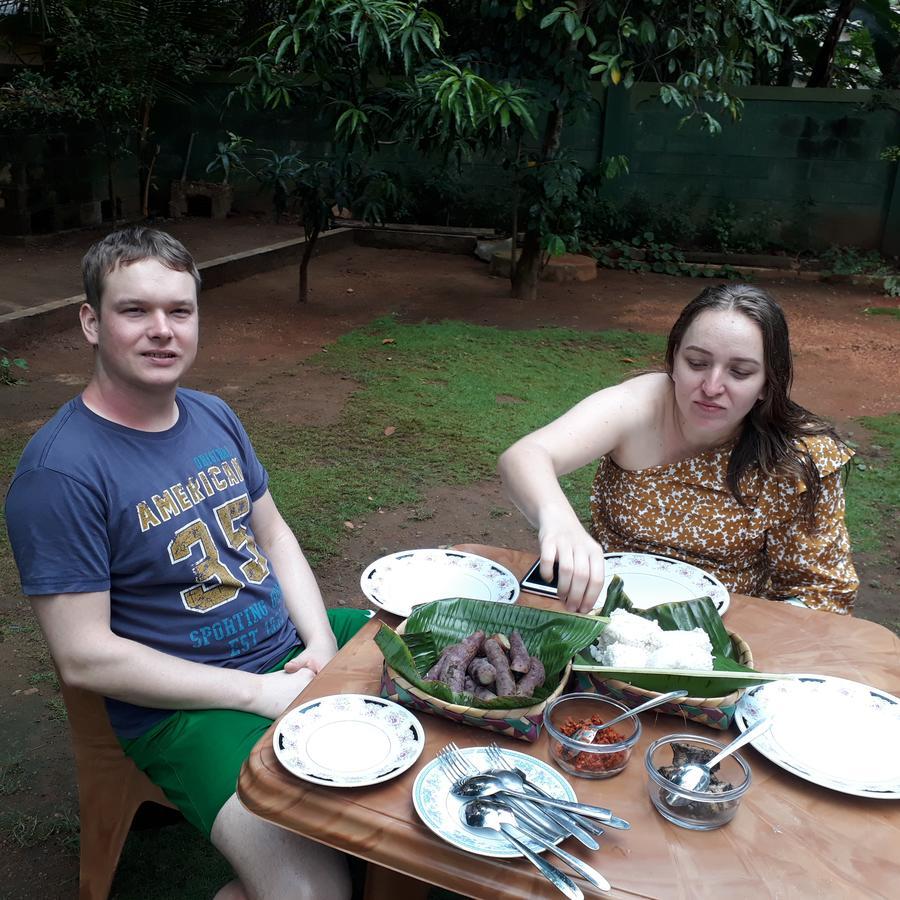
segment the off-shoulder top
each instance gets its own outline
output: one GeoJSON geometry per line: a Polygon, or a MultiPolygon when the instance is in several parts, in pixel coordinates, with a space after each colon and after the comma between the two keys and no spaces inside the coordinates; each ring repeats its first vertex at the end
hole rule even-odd
{"type": "Polygon", "coordinates": [[[601,459],[593,484],[590,501],[592,535],[606,551],[643,552],[675,557],[715,574],[730,591],[773,599],[799,598],[809,606],[842,614],[851,613],[859,583],[851,558],[849,538],[844,521],[845,503],[840,470],[854,453],[828,436],[813,436],[802,439],[823,480],[811,528],[801,507],[804,484],[789,476],[767,476],[756,470],[742,481],[745,506],[737,502],[725,480],[731,445],[710,450],[679,462],[633,471],[623,469],[608,457],[601,459]]]}

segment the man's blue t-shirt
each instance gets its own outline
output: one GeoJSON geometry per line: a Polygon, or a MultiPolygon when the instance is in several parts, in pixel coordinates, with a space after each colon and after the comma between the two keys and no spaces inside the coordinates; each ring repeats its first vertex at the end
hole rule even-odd
{"type": "MultiPolygon", "coordinates": [[[[165,432],[141,432],[105,420],[89,410],[79,396],[69,402],[28,442],[8,492],[6,506],[7,525],[25,595],[111,591],[111,631],[170,655],[205,664],[261,672],[271,667],[300,641],[284,607],[280,585],[248,528],[252,505],[267,490],[267,476],[242,425],[227,404],[213,396],[185,389],[177,390],[178,422],[165,432]]],[[[171,713],[107,699],[112,726],[121,737],[134,738],[171,713]]]]}

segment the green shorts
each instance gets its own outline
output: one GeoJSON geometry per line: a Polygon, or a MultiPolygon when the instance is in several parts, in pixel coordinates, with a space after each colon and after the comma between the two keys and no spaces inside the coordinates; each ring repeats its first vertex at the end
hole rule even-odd
{"type": "MultiPolygon", "coordinates": [[[[218,812],[235,791],[240,768],[255,744],[272,723],[271,719],[240,711],[219,708],[176,712],[136,739],[119,739],[124,751],[149,777],[192,824],[208,837],[218,812]]],[[[328,609],[328,618],[340,648],[371,618],[371,611],[351,609],[328,609]]],[[[301,652],[302,647],[296,647],[269,671],[276,671],[301,652]]]]}

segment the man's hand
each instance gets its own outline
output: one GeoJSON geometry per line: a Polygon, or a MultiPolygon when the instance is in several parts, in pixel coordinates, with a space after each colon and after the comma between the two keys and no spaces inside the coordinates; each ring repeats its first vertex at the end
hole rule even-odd
{"type": "Polygon", "coordinates": [[[266,718],[275,719],[282,714],[314,677],[312,670],[303,666],[297,671],[291,672],[283,671],[273,672],[258,676],[260,680],[260,689],[254,699],[252,707],[249,711],[266,718]]]}
{"type": "Polygon", "coordinates": [[[305,647],[303,651],[285,665],[284,671],[288,673],[294,673],[302,669],[306,669],[317,675],[338,651],[332,634],[330,641],[326,638],[317,643],[312,643],[305,647]]]}

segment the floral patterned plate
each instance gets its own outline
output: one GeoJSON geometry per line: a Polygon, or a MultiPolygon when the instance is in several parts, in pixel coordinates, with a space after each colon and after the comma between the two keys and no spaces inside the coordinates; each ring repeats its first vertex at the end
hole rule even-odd
{"type": "Polygon", "coordinates": [[[730,603],[730,594],[721,582],[712,575],[694,566],[672,558],[653,554],[633,553],[606,553],[605,558],[605,583],[595,608],[603,606],[608,588],[613,576],[618,575],[624,583],[624,591],[635,607],[645,609],[663,603],[692,599],[709,595],[720,615],[724,615],[730,603]]]}
{"type": "Polygon", "coordinates": [[[396,703],[378,697],[355,694],[325,696],[303,704],[287,713],[279,722],[273,737],[274,751],[281,764],[299,778],[321,785],[345,787],[370,785],[389,780],[408,769],[418,758],[424,747],[424,730],[413,714],[396,703]]]}
{"type": "Polygon", "coordinates": [[[363,592],[374,605],[404,618],[409,616],[414,605],[441,599],[456,598],[468,598],[507,603],[514,603],[519,593],[519,582],[509,570],[493,561],[477,555],[446,549],[415,549],[396,553],[380,558],[367,567],[361,577],[360,584],[363,592]]]}
{"type": "MultiPolygon", "coordinates": [[[[463,823],[460,815],[466,800],[450,793],[451,780],[435,758],[422,769],[416,779],[412,791],[413,804],[423,823],[437,835],[458,848],[480,855],[501,858],[520,857],[522,853],[508,843],[503,835],[485,828],[473,828],[463,823]]],[[[503,748],[503,754],[534,783],[556,798],[577,801],[576,794],[562,773],[558,772],[547,764],[526,754],[503,748]]],[[[477,770],[486,771],[493,767],[485,748],[481,747],[468,747],[460,751],[477,770]]],[[[527,845],[539,853],[543,848],[528,840],[527,845]]]]}
{"type": "Polygon", "coordinates": [[[824,675],[797,675],[792,678],[771,682],[748,689],[737,705],[735,721],[742,732],[763,715],[771,715],[775,720],[771,729],[751,742],[760,753],[777,765],[810,782],[845,793],[877,799],[900,799],[900,699],[859,682],[824,675]]]}

